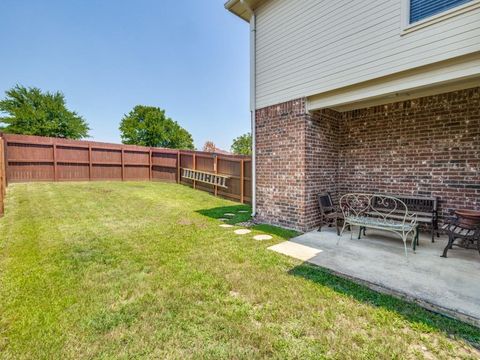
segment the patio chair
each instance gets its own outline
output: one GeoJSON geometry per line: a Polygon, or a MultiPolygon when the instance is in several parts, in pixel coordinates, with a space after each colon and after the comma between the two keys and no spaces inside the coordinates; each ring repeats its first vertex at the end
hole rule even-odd
{"type": "Polygon", "coordinates": [[[334,206],[330,193],[323,193],[318,195],[318,202],[320,210],[320,225],[318,231],[321,231],[322,227],[328,224],[329,227],[334,224],[337,231],[337,235],[340,235],[340,230],[338,224],[338,220],[343,220],[343,215],[341,211],[334,206]]]}

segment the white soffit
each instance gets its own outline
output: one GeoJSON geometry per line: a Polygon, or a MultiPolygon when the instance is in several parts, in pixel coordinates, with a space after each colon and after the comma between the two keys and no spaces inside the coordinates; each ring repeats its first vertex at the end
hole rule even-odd
{"type": "Polygon", "coordinates": [[[344,111],[374,106],[397,101],[401,101],[419,97],[433,95],[463,89],[480,86],[480,52],[429,65],[381,78],[343,88],[308,97],[307,102],[307,110],[312,111],[324,108],[330,108],[340,111],[344,111]]]}

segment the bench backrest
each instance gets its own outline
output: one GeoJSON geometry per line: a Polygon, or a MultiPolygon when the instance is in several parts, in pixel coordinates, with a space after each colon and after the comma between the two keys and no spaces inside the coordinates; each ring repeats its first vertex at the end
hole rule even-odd
{"type": "Polygon", "coordinates": [[[340,207],[345,217],[374,217],[386,223],[399,222],[404,223],[416,223],[417,215],[411,212],[405,203],[400,199],[393,196],[376,194],[354,193],[342,195],[340,202],[340,207]]]}
{"type": "Polygon", "coordinates": [[[389,196],[395,197],[405,203],[407,207],[410,212],[414,212],[418,215],[428,215],[432,216],[432,215],[436,216],[438,202],[436,197],[428,197],[408,195],[404,195],[386,194],[389,196]]]}

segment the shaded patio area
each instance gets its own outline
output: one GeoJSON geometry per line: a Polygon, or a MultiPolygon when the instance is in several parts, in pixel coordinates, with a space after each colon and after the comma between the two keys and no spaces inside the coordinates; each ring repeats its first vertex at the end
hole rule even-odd
{"type": "Polygon", "coordinates": [[[480,274],[480,256],[477,251],[458,248],[449,251],[448,258],[440,258],[448,239],[444,236],[431,243],[427,233],[420,236],[420,245],[414,254],[410,248],[408,260],[403,251],[403,244],[400,239],[391,234],[376,230],[368,230],[367,235],[357,240],[358,229],[353,228],[353,238],[349,237],[351,232],[345,231],[338,245],[335,229],[325,228],[321,232],[313,231],[271,247],[272,250],[327,269],[334,273],[361,283],[375,290],[413,301],[426,308],[467,322],[480,327],[480,288],[478,284],[478,274],[480,274]]]}

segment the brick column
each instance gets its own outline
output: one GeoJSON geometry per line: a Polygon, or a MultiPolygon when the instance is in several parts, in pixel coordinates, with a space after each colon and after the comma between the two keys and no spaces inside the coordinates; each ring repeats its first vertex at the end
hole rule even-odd
{"type": "Polygon", "coordinates": [[[305,111],[305,99],[299,99],[257,110],[256,117],[257,220],[263,222],[306,231],[315,227],[318,223],[318,207],[316,201],[316,195],[322,191],[330,191],[336,193],[336,177],[338,161],[337,142],[339,123],[339,114],[330,110],[316,113],[312,116],[305,111]]]}

